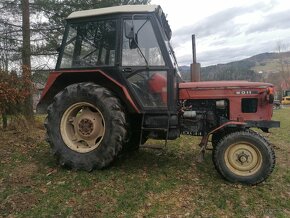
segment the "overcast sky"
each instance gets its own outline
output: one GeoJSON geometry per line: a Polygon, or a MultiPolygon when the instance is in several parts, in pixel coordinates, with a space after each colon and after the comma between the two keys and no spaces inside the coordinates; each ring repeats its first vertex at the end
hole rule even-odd
{"type": "Polygon", "coordinates": [[[204,66],[221,63],[225,63],[246,58],[260,53],[267,52],[276,51],[278,42],[289,47],[290,43],[290,0],[201,0],[197,1],[189,0],[151,0],[151,4],[160,4],[167,17],[174,35],[171,40],[180,66],[190,64],[192,60],[191,47],[191,35],[196,33],[197,53],[197,60],[204,66]]]}

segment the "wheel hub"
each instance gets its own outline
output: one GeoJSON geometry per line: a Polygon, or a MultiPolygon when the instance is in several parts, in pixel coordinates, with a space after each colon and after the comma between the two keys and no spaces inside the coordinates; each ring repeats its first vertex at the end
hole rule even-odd
{"type": "Polygon", "coordinates": [[[243,150],[241,153],[237,154],[237,161],[238,161],[243,165],[245,163],[249,163],[250,160],[249,159],[250,155],[245,153],[243,150]]]}
{"type": "Polygon", "coordinates": [[[102,135],[103,129],[104,131],[102,124],[102,119],[99,113],[94,112],[87,108],[83,108],[79,116],[78,115],[73,123],[73,124],[77,138],[81,140],[91,140],[99,138],[97,137],[101,135],[102,135]]]}
{"type": "Polygon", "coordinates": [[[62,137],[68,147],[77,152],[84,153],[91,151],[99,146],[105,133],[105,123],[102,114],[97,107],[89,103],[84,102],[80,102],[73,105],[65,111],[61,121],[61,131],[62,137]]]}
{"type": "Polygon", "coordinates": [[[262,160],[262,156],[260,152],[255,148],[255,146],[249,143],[245,142],[238,142],[240,143],[233,144],[229,146],[226,150],[224,158],[225,158],[225,162],[228,168],[233,172],[238,175],[243,176],[249,176],[253,174],[259,170],[261,166],[262,160]]]}
{"type": "Polygon", "coordinates": [[[80,120],[80,121],[78,125],[78,129],[79,133],[83,135],[83,136],[87,136],[91,135],[92,131],[93,133],[94,126],[93,122],[89,119],[84,119],[80,120]]]}

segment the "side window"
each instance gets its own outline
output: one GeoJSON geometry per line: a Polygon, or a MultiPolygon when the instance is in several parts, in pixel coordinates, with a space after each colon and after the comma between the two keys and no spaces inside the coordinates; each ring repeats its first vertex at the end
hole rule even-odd
{"type": "Polygon", "coordinates": [[[156,38],[155,34],[153,30],[152,25],[149,19],[143,19],[139,20],[124,20],[123,40],[122,57],[122,66],[146,66],[145,58],[150,66],[165,66],[164,60],[162,56],[161,51],[156,38]],[[135,38],[138,45],[133,47],[130,44],[130,39],[126,35],[126,27],[131,26],[135,27],[134,28],[135,38]],[[133,25],[132,24],[133,21],[133,25]]]}
{"type": "Polygon", "coordinates": [[[83,23],[71,24],[66,42],[60,67],[63,68],[77,68],[84,67],[107,66],[113,66],[115,63],[116,35],[116,20],[105,20],[103,21],[89,22],[83,23]]]}

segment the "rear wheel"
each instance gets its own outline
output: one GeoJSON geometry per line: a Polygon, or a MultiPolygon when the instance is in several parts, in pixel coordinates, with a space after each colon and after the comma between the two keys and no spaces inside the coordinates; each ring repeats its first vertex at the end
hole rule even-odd
{"type": "Polygon", "coordinates": [[[274,168],[275,164],[275,156],[274,151],[270,144],[261,136],[255,132],[249,130],[245,131],[241,131],[232,133],[228,135],[221,139],[219,143],[214,147],[213,154],[213,158],[214,164],[218,172],[226,179],[231,182],[236,182],[253,185],[262,182],[270,175],[274,168]]]}
{"type": "Polygon", "coordinates": [[[48,140],[52,148],[53,152],[57,158],[60,164],[70,168],[90,171],[95,168],[103,168],[109,165],[117,155],[121,149],[126,135],[125,122],[126,124],[125,116],[119,100],[108,90],[98,85],[91,83],[80,83],[71,85],[66,88],[55,97],[54,101],[50,106],[48,110],[48,117],[46,126],[47,130],[48,140]]]}

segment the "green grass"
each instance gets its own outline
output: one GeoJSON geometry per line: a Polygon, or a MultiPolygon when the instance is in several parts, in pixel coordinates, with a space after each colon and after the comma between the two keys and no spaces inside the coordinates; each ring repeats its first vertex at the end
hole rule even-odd
{"type": "Polygon", "coordinates": [[[58,167],[50,152],[48,144],[44,142],[44,129],[34,129],[30,132],[0,131],[0,217],[12,216],[17,217],[139,217],[143,216],[154,217],[164,217],[168,215],[172,217],[260,217],[290,217],[290,108],[285,108],[274,111],[274,120],[281,120],[281,129],[272,129],[273,133],[268,136],[270,141],[274,144],[277,160],[276,168],[267,181],[256,186],[245,186],[228,183],[219,176],[213,167],[210,150],[206,154],[204,163],[197,163],[196,159],[199,149],[198,145],[200,138],[183,136],[177,140],[169,142],[167,149],[161,152],[157,150],[142,149],[138,152],[123,156],[117,159],[110,168],[89,173],[71,171],[58,167]]]}

